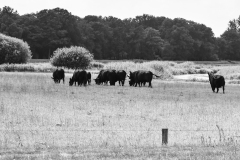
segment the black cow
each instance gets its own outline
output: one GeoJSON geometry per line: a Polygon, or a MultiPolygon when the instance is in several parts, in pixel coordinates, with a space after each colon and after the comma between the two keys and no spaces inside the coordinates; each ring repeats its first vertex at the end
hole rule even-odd
{"type": "Polygon", "coordinates": [[[89,86],[91,83],[91,73],[89,72],[87,72],[87,80],[89,86]]]}
{"type": "Polygon", "coordinates": [[[116,71],[117,70],[109,70],[105,73],[107,73],[107,79],[110,83],[110,85],[114,85],[115,87],[115,83],[118,81],[118,77],[116,71]]]}
{"type": "Polygon", "coordinates": [[[128,76],[130,80],[129,83],[130,86],[134,86],[135,84],[135,78],[138,71],[131,72],[130,70],[130,75],[128,76]]]}
{"type": "Polygon", "coordinates": [[[79,80],[79,74],[80,72],[79,71],[75,71],[73,74],[72,78],[70,78],[69,82],[69,86],[72,86],[74,82],[75,85],[75,87],[77,82],[79,86],[80,85],[79,80]]]}
{"type": "Polygon", "coordinates": [[[57,70],[59,69],[55,70],[53,73],[53,76],[51,77],[54,81],[56,83],[60,83],[60,82],[62,78],[64,84],[65,73],[63,69],[57,70]]]}
{"type": "MultiPolygon", "coordinates": [[[[135,77],[138,72],[139,71],[131,72],[130,70],[130,76],[128,76],[130,80],[129,83],[130,86],[135,86],[136,82],[135,84],[135,77]]],[[[146,82],[141,82],[140,81],[139,86],[145,86],[146,82]]]]}
{"type": "Polygon", "coordinates": [[[109,80],[110,84],[111,85],[115,85],[116,81],[117,81],[117,77],[116,70],[101,70],[99,73],[99,74],[95,80],[96,84],[100,85],[100,84],[104,83],[107,84],[109,80]]]}
{"type": "Polygon", "coordinates": [[[217,88],[217,94],[219,90],[219,88],[223,87],[221,88],[223,88],[223,92],[224,94],[225,81],[224,77],[220,75],[215,75],[212,73],[208,72],[209,79],[211,86],[213,92],[215,92],[215,88],[217,88]]]}
{"type": "Polygon", "coordinates": [[[149,87],[152,87],[151,83],[153,75],[157,76],[155,77],[160,77],[154,74],[150,71],[148,71],[138,70],[140,71],[130,72],[129,80],[130,78],[129,84],[130,86],[134,86],[135,84],[135,88],[138,84],[139,86],[139,87],[143,85],[145,86],[145,83],[149,83],[149,87]]]}
{"type": "Polygon", "coordinates": [[[84,71],[75,71],[72,77],[71,79],[70,77],[69,84],[71,87],[73,84],[74,82],[76,86],[76,81],[78,83],[78,87],[80,85],[81,87],[82,83],[85,87],[86,85],[88,80],[87,73],[87,72],[83,70],[84,71]]]}
{"type": "Polygon", "coordinates": [[[126,77],[126,72],[123,70],[118,70],[117,72],[116,70],[117,80],[118,82],[119,80],[119,85],[122,86],[120,85],[124,86],[125,81],[126,77]]]}
{"type": "Polygon", "coordinates": [[[96,79],[94,79],[96,84],[100,85],[101,84],[106,82],[106,78],[105,73],[106,70],[101,70],[98,75],[96,79]]]}

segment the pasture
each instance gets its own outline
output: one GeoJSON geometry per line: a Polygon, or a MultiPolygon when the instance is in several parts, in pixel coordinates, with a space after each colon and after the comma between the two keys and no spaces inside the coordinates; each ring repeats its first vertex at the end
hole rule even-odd
{"type": "Polygon", "coordinates": [[[70,74],[66,75],[65,84],[54,84],[51,78],[51,73],[40,73],[0,72],[0,122],[1,126],[0,139],[0,159],[27,159],[31,158],[42,159],[142,159],[150,158],[157,159],[179,159],[184,158],[215,159],[226,158],[239,159],[240,113],[239,103],[240,95],[240,85],[226,84],[226,94],[222,94],[222,89],[219,94],[212,93],[209,83],[187,82],[153,80],[153,88],[143,87],[130,87],[127,81],[124,87],[114,86],[95,85],[92,80],[92,85],[86,87],[68,86],[70,74]],[[162,146],[161,132],[162,128],[169,128],[169,142],[168,146],[162,146]]]}

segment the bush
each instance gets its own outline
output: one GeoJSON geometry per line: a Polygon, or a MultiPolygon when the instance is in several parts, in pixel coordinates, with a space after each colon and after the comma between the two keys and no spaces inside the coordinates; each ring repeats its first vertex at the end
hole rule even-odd
{"type": "Polygon", "coordinates": [[[31,59],[32,55],[32,54],[29,48],[30,48],[28,44],[22,40],[4,35],[2,34],[0,34],[0,64],[7,63],[26,63],[31,59]]]}
{"type": "Polygon", "coordinates": [[[50,60],[51,64],[58,67],[60,66],[62,67],[66,67],[72,69],[85,69],[89,67],[90,65],[90,63],[93,59],[93,55],[86,49],[82,47],[74,46],[69,47],[71,48],[58,48],[58,49],[54,51],[53,55],[50,60]]]}

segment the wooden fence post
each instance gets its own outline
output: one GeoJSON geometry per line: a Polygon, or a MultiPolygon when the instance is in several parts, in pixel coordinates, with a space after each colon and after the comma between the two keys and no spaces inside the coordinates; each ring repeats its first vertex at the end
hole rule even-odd
{"type": "Polygon", "coordinates": [[[167,145],[168,143],[168,129],[162,129],[162,145],[167,145]]]}

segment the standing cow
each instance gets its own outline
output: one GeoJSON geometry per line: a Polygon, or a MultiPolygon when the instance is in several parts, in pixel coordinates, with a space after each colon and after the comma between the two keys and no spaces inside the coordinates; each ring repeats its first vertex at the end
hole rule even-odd
{"type": "Polygon", "coordinates": [[[53,73],[53,76],[51,77],[54,81],[56,83],[60,83],[60,82],[62,78],[64,84],[65,73],[63,69],[57,70],[59,69],[55,70],[53,73]]]}
{"type": "Polygon", "coordinates": [[[70,78],[69,82],[69,86],[73,86],[71,85],[75,84],[75,87],[77,82],[79,86],[80,85],[79,80],[79,74],[80,72],[79,71],[75,71],[73,74],[72,78],[70,78]]]}
{"type": "Polygon", "coordinates": [[[100,85],[100,84],[104,83],[107,84],[109,80],[110,84],[111,85],[115,85],[116,81],[117,81],[117,77],[116,70],[112,70],[108,69],[106,70],[101,70],[99,73],[99,74],[95,80],[96,84],[100,85]]]}
{"type": "Polygon", "coordinates": [[[213,92],[215,92],[215,88],[217,88],[217,94],[219,90],[219,88],[223,87],[221,88],[223,88],[223,92],[224,94],[225,81],[224,77],[220,75],[215,75],[212,73],[208,72],[209,80],[211,87],[213,92]]]}
{"type": "Polygon", "coordinates": [[[96,84],[99,85],[103,83],[107,83],[107,81],[106,72],[105,74],[106,70],[101,70],[98,75],[96,79],[94,79],[96,84]]]}
{"type": "Polygon", "coordinates": [[[118,70],[117,72],[116,70],[117,80],[118,82],[119,80],[119,85],[122,86],[124,86],[125,81],[126,77],[126,72],[123,70],[118,70]]]}
{"type": "Polygon", "coordinates": [[[129,84],[130,86],[134,86],[135,84],[135,88],[138,84],[139,86],[139,87],[143,85],[145,86],[145,83],[149,83],[149,87],[152,87],[151,80],[152,82],[153,75],[157,76],[155,77],[160,77],[156,75],[151,72],[152,71],[150,71],[138,70],[140,71],[130,72],[129,80],[130,78],[129,84]]]}
{"type": "Polygon", "coordinates": [[[87,72],[83,70],[84,71],[75,71],[73,74],[72,78],[70,78],[69,82],[69,86],[71,86],[73,85],[74,82],[76,86],[76,82],[78,83],[78,87],[80,84],[80,86],[82,85],[86,86],[86,85],[88,81],[87,72]]]}

